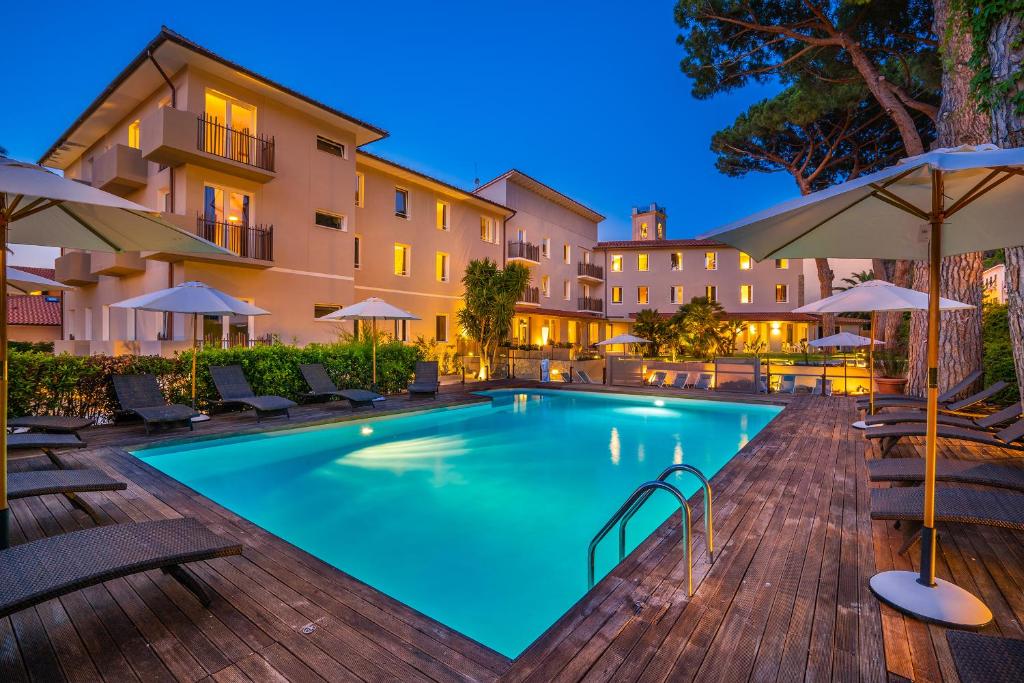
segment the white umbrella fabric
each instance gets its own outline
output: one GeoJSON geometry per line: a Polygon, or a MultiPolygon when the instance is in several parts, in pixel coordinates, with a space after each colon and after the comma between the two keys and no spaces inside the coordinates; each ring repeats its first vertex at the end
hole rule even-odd
{"type": "MultiPolygon", "coordinates": [[[[113,252],[130,251],[169,251],[214,254],[230,254],[226,250],[161,220],[158,214],[140,205],[53,173],[40,166],[0,157],[0,290],[7,292],[7,245],[11,243],[113,252]]],[[[7,450],[6,446],[7,392],[7,303],[6,296],[0,298],[0,458],[0,548],[9,547],[9,509],[7,499],[7,450]]]]}
{"type": "Polygon", "coordinates": [[[624,333],[596,343],[595,346],[602,346],[624,344],[633,344],[650,343],[650,340],[644,339],[631,334],[624,333]]]}
{"type": "Polygon", "coordinates": [[[193,326],[191,382],[192,409],[196,409],[196,391],[199,315],[249,315],[256,316],[269,314],[270,312],[243,301],[198,281],[189,281],[173,287],[131,298],[112,304],[111,307],[149,311],[193,314],[193,326]]]}
{"type": "MultiPolygon", "coordinates": [[[[851,288],[794,310],[794,312],[815,314],[861,312],[870,312],[870,339],[875,337],[876,312],[902,312],[928,309],[928,293],[900,287],[886,281],[876,279],[860,283],[851,288]]],[[[874,415],[874,346],[869,345],[869,368],[870,378],[868,415],[874,415]]],[[[940,297],[939,307],[941,311],[964,310],[973,309],[975,306],[940,297]]],[[[868,426],[864,420],[858,420],[851,425],[856,428],[865,430],[868,426]]]]}
{"type": "MultiPolygon", "coordinates": [[[[842,347],[861,347],[866,346],[870,347],[869,358],[869,364],[873,363],[873,349],[875,344],[881,344],[885,342],[874,340],[872,330],[872,337],[865,337],[848,332],[843,332],[811,341],[808,345],[817,348],[842,347]]],[[[843,365],[844,371],[844,393],[849,394],[846,363],[844,359],[843,365]]],[[[869,392],[873,384],[873,372],[869,370],[871,377],[869,384],[869,392]]],[[[823,366],[823,381],[827,376],[827,366],[823,366]]]]}
{"type": "Polygon", "coordinates": [[[991,611],[975,596],[952,583],[934,578],[937,537],[935,530],[935,480],[937,449],[938,363],[940,268],[943,256],[1024,244],[1020,218],[1024,211],[1024,148],[999,149],[991,144],[939,149],[909,158],[881,171],[784,203],[724,227],[708,235],[748,253],[757,260],[779,257],[802,258],[829,257],[917,259],[929,261],[927,364],[928,374],[924,499],[920,572],[886,571],[871,577],[871,589],[880,600],[906,613],[947,626],[979,627],[992,621],[991,611]]]}
{"type": "Polygon", "coordinates": [[[342,308],[317,319],[323,321],[354,320],[371,320],[373,333],[372,348],[372,383],[376,386],[376,320],[419,320],[420,318],[377,297],[371,297],[364,301],[342,308]]]}
{"type": "Polygon", "coordinates": [[[67,285],[26,271],[7,266],[6,271],[6,290],[8,295],[25,295],[39,291],[66,290],[72,288],[67,285]]]}

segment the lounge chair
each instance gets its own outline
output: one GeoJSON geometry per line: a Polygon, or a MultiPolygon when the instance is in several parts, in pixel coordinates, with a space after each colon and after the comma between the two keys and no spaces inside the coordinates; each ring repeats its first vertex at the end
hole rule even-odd
{"type": "Polygon", "coordinates": [[[88,492],[123,490],[127,488],[126,483],[112,479],[103,471],[91,469],[59,469],[18,472],[8,473],[8,498],[12,499],[53,494],[62,494],[74,505],[86,513],[98,524],[102,523],[102,517],[76,494],[88,492]]]}
{"type": "Polygon", "coordinates": [[[694,385],[693,385],[695,389],[710,390],[713,379],[713,373],[700,373],[698,378],[694,385]]]}
{"type": "Polygon", "coordinates": [[[829,379],[824,380],[824,390],[823,387],[823,382],[822,378],[816,378],[815,386],[812,391],[812,395],[818,395],[833,396],[833,380],[829,379]]]}
{"type": "Polygon", "coordinates": [[[256,412],[258,423],[265,417],[283,416],[290,419],[290,408],[295,407],[296,403],[286,398],[272,395],[256,396],[245,376],[240,365],[230,365],[228,366],[210,366],[209,370],[221,399],[216,403],[221,406],[245,406],[253,408],[256,412]]]}
{"type": "Polygon", "coordinates": [[[955,630],[946,630],[947,643],[961,683],[1018,683],[1024,679],[1024,640],[983,635],[971,632],[955,630]]]}
{"type": "MultiPolygon", "coordinates": [[[[1022,457],[1007,459],[976,460],[972,461],[941,458],[936,461],[936,480],[946,483],[967,484],[993,487],[1024,492],[1024,469],[1021,465],[1022,457]]],[[[919,483],[925,481],[924,460],[919,458],[891,458],[882,460],[868,460],[867,465],[870,482],[884,482],[919,483]]]]}
{"type": "Polygon", "coordinates": [[[167,404],[161,392],[156,377],[151,374],[140,374],[136,375],[114,375],[112,378],[115,391],[120,406],[123,411],[137,415],[143,420],[147,435],[153,425],[187,425],[192,431],[193,425],[191,418],[197,414],[191,407],[179,404],[167,404]]]}
{"type": "Polygon", "coordinates": [[[784,393],[795,394],[796,390],[796,375],[790,374],[781,376],[778,389],[778,393],[784,393]]]}
{"type": "MultiPolygon", "coordinates": [[[[938,418],[939,424],[992,431],[999,425],[1024,417],[1024,409],[1019,401],[995,413],[981,418],[974,418],[965,416],[939,413],[938,418]]],[[[869,425],[880,425],[904,423],[926,422],[927,414],[925,410],[916,409],[882,413],[866,417],[865,423],[869,425]]]]}
{"type": "MultiPolygon", "coordinates": [[[[976,382],[982,377],[982,371],[978,370],[971,373],[958,383],[944,392],[940,394],[938,398],[940,403],[947,403],[951,402],[961,393],[976,382]]],[[[876,403],[881,400],[890,401],[890,402],[897,401],[920,402],[921,398],[913,396],[875,393],[874,396],[876,403]]],[[[857,398],[857,407],[863,409],[868,408],[870,403],[870,396],[862,396],[857,398]]]]}
{"type": "Polygon", "coordinates": [[[437,361],[417,361],[415,367],[414,381],[408,385],[408,392],[411,397],[415,395],[430,395],[436,398],[439,388],[439,374],[437,361]]]}
{"type": "MultiPolygon", "coordinates": [[[[985,430],[939,424],[937,432],[940,438],[968,441],[1011,450],[1024,450],[1024,443],[1020,442],[1024,434],[1024,417],[995,433],[985,430]]],[[[882,456],[886,456],[892,448],[901,438],[911,436],[926,437],[926,423],[915,422],[883,426],[866,430],[865,437],[871,439],[881,439],[882,456]]]]}
{"type": "Polygon", "coordinates": [[[74,434],[21,433],[7,435],[7,445],[8,451],[23,450],[41,450],[57,468],[64,468],[63,464],[53,451],[57,449],[70,448],[84,448],[87,444],[74,434]]]}
{"type": "Polygon", "coordinates": [[[683,389],[692,384],[690,380],[690,373],[686,372],[677,372],[671,385],[672,388],[683,389]]]}
{"type": "Polygon", "coordinates": [[[597,384],[590,377],[588,373],[583,370],[575,369],[576,381],[583,384],[597,384]]]}
{"type": "Polygon", "coordinates": [[[31,415],[9,419],[7,423],[8,427],[14,429],[24,429],[35,432],[52,433],[65,433],[76,434],[94,423],[93,418],[88,418],[48,415],[31,415]]]}
{"type": "Polygon", "coordinates": [[[370,391],[358,389],[339,389],[329,376],[326,370],[322,364],[303,364],[298,367],[311,391],[307,394],[312,398],[330,398],[334,397],[347,400],[352,408],[363,407],[372,407],[376,401],[384,401],[384,397],[377,393],[370,391]]]}
{"type": "Polygon", "coordinates": [[[667,372],[663,371],[655,371],[648,379],[646,383],[649,386],[660,387],[664,387],[667,379],[667,372]]]}
{"type": "Polygon", "coordinates": [[[0,582],[0,618],[51,599],[110,580],[154,569],[162,569],[195,595],[204,606],[210,606],[210,599],[197,579],[180,565],[187,563],[241,554],[242,546],[213,533],[193,518],[174,519],[106,525],[48,537],[0,550],[0,575],[17,579],[0,582]]]}
{"type": "MultiPolygon", "coordinates": [[[[1024,530],[1024,494],[1008,491],[993,491],[954,486],[937,486],[935,494],[935,523],[958,523],[999,527],[1015,530],[1024,530]]],[[[924,487],[890,487],[870,490],[871,519],[915,522],[919,525],[922,518],[924,498],[924,487]]],[[[910,547],[908,542],[900,552],[910,547]]]]}
{"type": "MultiPolygon", "coordinates": [[[[958,401],[939,403],[939,410],[948,413],[956,413],[987,400],[1007,387],[1008,383],[1000,380],[978,392],[958,401]]],[[[893,399],[881,399],[875,401],[875,409],[890,408],[907,409],[911,408],[926,409],[927,405],[927,400],[923,398],[915,398],[908,400],[907,396],[893,399]]],[[[857,407],[866,410],[870,407],[866,405],[860,405],[857,407]]]]}

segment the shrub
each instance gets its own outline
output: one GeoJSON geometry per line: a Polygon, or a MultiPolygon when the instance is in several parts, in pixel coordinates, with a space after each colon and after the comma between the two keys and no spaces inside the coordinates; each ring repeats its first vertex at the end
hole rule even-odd
{"type": "MultiPolygon", "coordinates": [[[[1006,305],[986,302],[983,306],[983,326],[982,330],[983,350],[983,363],[985,374],[984,383],[988,385],[999,380],[1015,385],[1016,381],[1012,345],[1009,332],[1008,309],[1006,305]]],[[[994,397],[997,402],[1008,403],[1015,400],[1017,395],[1016,388],[1012,386],[994,397]]]]}
{"type": "Polygon", "coordinates": [[[414,342],[414,346],[419,350],[421,359],[431,361],[437,361],[439,365],[439,374],[444,375],[461,374],[463,370],[463,364],[456,345],[437,342],[433,337],[428,340],[420,335],[414,342]]]}

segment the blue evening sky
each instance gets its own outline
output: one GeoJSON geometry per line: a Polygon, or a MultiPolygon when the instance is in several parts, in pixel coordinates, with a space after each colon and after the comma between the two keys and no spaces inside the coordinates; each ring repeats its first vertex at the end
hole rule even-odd
{"type": "Polygon", "coordinates": [[[172,3],[8,3],[4,12],[5,105],[0,108],[0,143],[12,157],[34,161],[164,24],[225,57],[391,132],[391,137],[367,149],[467,189],[514,166],[605,214],[600,239],[628,238],[630,207],[656,201],[668,208],[670,237],[689,237],[797,194],[792,182],[784,173],[732,179],[716,173],[709,137],[750,104],[773,93],[770,87],[752,87],[702,102],[691,97],[689,80],[681,74],[671,0],[560,2],[525,0],[513,3],[392,1],[323,3],[321,7],[255,0],[234,6],[177,1],[172,3]]]}

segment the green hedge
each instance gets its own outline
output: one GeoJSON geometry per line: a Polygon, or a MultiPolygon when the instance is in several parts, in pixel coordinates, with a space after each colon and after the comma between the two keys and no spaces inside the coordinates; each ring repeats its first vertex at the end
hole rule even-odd
{"type": "Polygon", "coordinates": [[[995,402],[1008,404],[1018,399],[1012,346],[1010,338],[1008,320],[1008,310],[1006,305],[986,302],[983,307],[983,363],[985,374],[984,382],[986,386],[1002,379],[1012,385],[995,397],[995,402]]]}
{"type": "MultiPolygon", "coordinates": [[[[9,415],[54,414],[110,418],[118,408],[110,377],[115,374],[150,373],[158,376],[166,398],[171,402],[187,404],[190,400],[191,350],[170,358],[154,356],[78,356],[12,351],[9,360],[9,415]]],[[[204,410],[217,395],[207,368],[211,365],[240,364],[255,393],[279,395],[300,401],[308,390],[297,367],[303,363],[322,363],[339,387],[370,389],[372,345],[364,341],[326,345],[310,345],[304,348],[282,345],[227,349],[211,348],[199,351],[197,362],[197,398],[199,407],[204,410]]],[[[377,388],[383,393],[397,393],[407,386],[421,353],[416,347],[393,342],[380,344],[377,350],[377,388]]]]}

